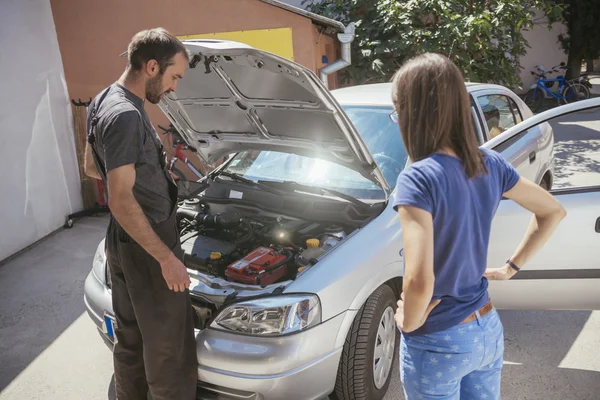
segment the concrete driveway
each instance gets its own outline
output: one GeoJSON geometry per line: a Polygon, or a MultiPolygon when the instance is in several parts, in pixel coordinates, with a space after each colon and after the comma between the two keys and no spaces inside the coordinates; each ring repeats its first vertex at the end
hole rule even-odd
{"type": "MultiPolygon", "coordinates": [[[[114,399],[112,388],[112,358],[85,312],[83,301],[83,282],[91,268],[91,260],[107,224],[107,216],[87,218],[77,221],[73,229],[60,231],[0,266],[0,388],[0,400],[50,399],[75,400],[114,399]]],[[[532,311],[500,311],[505,326],[506,350],[502,389],[504,399],[587,400],[600,400],[600,312],[532,311]]],[[[600,111],[577,117],[567,117],[552,123],[556,136],[557,176],[556,186],[600,184],[600,111]]],[[[397,364],[386,400],[403,399],[397,364]]]]}
{"type": "Polygon", "coordinates": [[[561,117],[549,122],[553,129],[555,138],[555,181],[554,188],[561,188],[593,186],[600,185],[600,108],[587,111],[579,112],[561,117]]]}
{"type": "MultiPolygon", "coordinates": [[[[98,335],[95,327],[85,313],[83,302],[83,282],[90,269],[91,260],[97,244],[104,234],[107,217],[78,220],[73,229],[59,232],[0,267],[0,389],[0,400],[48,399],[75,400],[113,399],[111,354],[98,335]]],[[[600,398],[600,313],[555,311],[534,312],[500,311],[506,334],[506,360],[503,378],[503,397],[507,399],[584,400],[596,400],[600,398]]],[[[396,368],[386,400],[403,399],[396,363],[396,368]]]]}

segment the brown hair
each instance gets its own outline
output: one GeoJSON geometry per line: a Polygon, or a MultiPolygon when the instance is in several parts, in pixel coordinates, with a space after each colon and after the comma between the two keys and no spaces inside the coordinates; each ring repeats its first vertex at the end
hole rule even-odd
{"type": "Polygon", "coordinates": [[[128,47],[128,59],[131,70],[140,71],[145,63],[153,59],[158,62],[160,74],[163,74],[168,67],[173,64],[175,55],[179,53],[183,53],[189,62],[189,56],[182,42],[175,36],[163,28],[155,28],[148,30],[140,31],[133,37],[128,47]]]}
{"type": "Polygon", "coordinates": [[[426,53],[410,60],[397,71],[393,79],[393,100],[398,116],[402,139],[409,155],[414,162],[421,160],[446,147],[451,148],[462,161],[466,173],[469,178],[488,172],[479,149],[472,123],[469,96],[461,73],[451,60],[439,54],[426,53]]]}

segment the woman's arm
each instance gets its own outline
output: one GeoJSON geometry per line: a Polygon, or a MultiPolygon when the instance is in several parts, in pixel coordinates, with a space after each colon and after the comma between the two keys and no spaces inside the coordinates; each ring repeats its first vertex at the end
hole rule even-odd
{"type": "Polygon", "coordinates": [[[402,299],[399,303],[399,311],[403,311],[403,316],[399,319],[397,314],[397,321],[403,331],[408,332],[414,331],[423,325],[430,312],[440,301],[432,302],[435,277],[433,265],[434,260],[433,237],[433,223],[431,213],[416,207],[408,206],[399,206],[398,211],[402,227],[404,241],[405,269],[403,280],[403,292],[402,299]]]}
{"type": "MultiPolygon", "coordinates": [[[[531,221],[522,241],[510,259],[510,261],[520,268],[524,266],[543,246],[547,241],[555,230],[562,219],[566,216],[566,212],[560,203],[549,193],[534,183],[524,178],[520,178],[516,185],[503,196],[512,200],[533,213],[531,221]]],[[[491,280],[503,280],[510,279],[517,271],[508,264],[500,268],[488,268],[484,276],[491,280]]]]}

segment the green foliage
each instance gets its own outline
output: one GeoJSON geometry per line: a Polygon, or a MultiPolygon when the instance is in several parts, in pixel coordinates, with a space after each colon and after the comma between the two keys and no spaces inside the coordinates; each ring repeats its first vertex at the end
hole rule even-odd
{"type": "Polygon", "coordinates": [[[600,2],[597,0],[562,0],[561,4],[564,8],[564,13],[554,16],[556,20],[564,22],[568,28],[568,33],[565,35],[560,35],[559,38],[563,47],[568,53],[573,47],[577,53],[590,58],[596,58],[600,56],[600,30],[597,25],[600,18],[600,2]]]}
{"type": "Polygon", "coordinates": [[[561,6],[541,0],[331,0],[305,0],[309,10],[345,23],[357,22],[357,36],[353,45],[353,64],[343,71],[341,78],[356,84],[388,81],[398,67],[410,58],[424,52],[439,52],[451,58],[463,72],[466,80],[472,81],[498,83],[513,87],[521,84],[518,75],[520,70],[519,57],[525,54],[528,45],[521,32],[533,26],[534,7],[546,10],[550,15],[561,14],[561,6]]]}

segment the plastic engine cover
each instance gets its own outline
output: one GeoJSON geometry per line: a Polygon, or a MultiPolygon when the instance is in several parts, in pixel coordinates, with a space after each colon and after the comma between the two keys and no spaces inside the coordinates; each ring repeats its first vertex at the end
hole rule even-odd
{"type": "Polygon", "coordinates": [[[277,281],[287,274],[287,265],[282,265],[269,271],[268,269],[284,261],[288,257],[284,254],[280,253],[274,249],[267,247],[259,247],[250,253],[244,258],[231,264],[226,268],[225,273],[229,281],[240,283],[258,285],[268,285],[277,281]]]}

